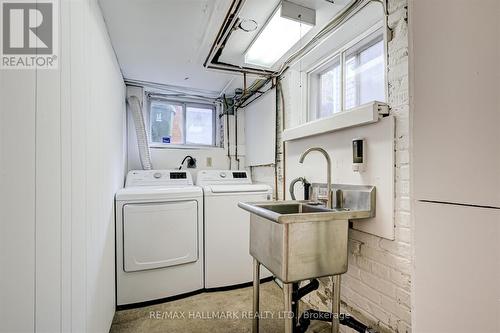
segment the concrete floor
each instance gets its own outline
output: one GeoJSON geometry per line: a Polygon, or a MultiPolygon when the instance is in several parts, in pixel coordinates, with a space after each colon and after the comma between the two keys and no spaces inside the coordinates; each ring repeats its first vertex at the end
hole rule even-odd
{"type": "MultiPolygon", "coordinates": [[[[169,333],[197,333],[205,332],[216,333],[251,332],[252,288],[248,287],[229,291],[204,293],[183,299],[146,307],[128,310],[117,311],[110,332],[115,333],[136,333],[145,332],[152,333],[156,332],[169,333]]],[[[284,331],[283,312],[283,299],[281,289],[273,282],[268,282],[261,285],[260,295],[261,299],[261,313],[268,317],[260,319],[260,333],[276,333],[284,331]]],[[[326,323],[314,322],[307,332],[327,332],[329,327],[326,323]]]]}

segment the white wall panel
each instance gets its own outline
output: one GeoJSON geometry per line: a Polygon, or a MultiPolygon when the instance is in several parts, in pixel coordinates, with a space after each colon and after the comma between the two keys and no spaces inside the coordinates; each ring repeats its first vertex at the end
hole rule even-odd
{"type": "Polygon", "coordinates": [[[87,284],[87,332],[103,332],[109,329],[115,310],[115,288],[114,195],[117,189],[123,187],[125,164],[124,131],[125,127],[125,88],[98,4],[92,0],[90,4],[87,28],[89,68],[87,67],[90,92],[89,108],[85,110],[87,131],[86,159],[87,225],[87,284]]]}
{"type": "Polygon", "coordinates": [[[0,223],[0,332],[108,332],[115,310],[114,235],[114,193],[123,186],[125,170],[125,86],[96,0],[65,0],[60,2],[61,12],[59,69],[52,70],[22,71],[0,71],[0,223]]]}
{"type": "Polygon", "coordinates": [[[69,39],[71,56],[70,69],[71,77],[81,78],[77,80],[73,80],[70,86],[70,119],[62,127],[70,127],[72,131],[68,140],[71,144],[69,151],[70,157],[71,178],[67,179],[71,196],[63,198],[65,206],[70,205],[71,209],[71,246],[69,250],[71,254],[70,266],[71,282],[71,295],[70,316],[62,318],[69,323],[72,332],[88,332],[86,313],[86,291],[87,280],[86,271],[87,267],[86,258],[87,199],[86,184],[86,153],[87,139],[86,112],[89,108],[90,102],[88,93],[89,79],[87,72],[87,56],[85,51],[87,22],[89,14],[87,1],[69,1],[70,10],[71,34],[69,39]]]}
{"type": "Polygon", "coordinates": [[[36,82],[34,70],[0,70],[0,332],[28,332],[34,330],[35,288],[35,133],[36,123],[35,108],[36,82]]]}
{"type": "Polygon", "coordinates": [[[36,258],[36,302],[35,306],[36,310],[36,331],[43,332],[56,332],[61,331],[61,268],[61,257],[62,253],[61,242],[62,221],[61,215],[61,104],[60,70],[37,70],[36,119],[36,238],[35,242],[36,258]]]}
{"type": "Polygon", "coordinates": [[[244,112],[245,116],[246,154],[246,166],[252,166],[265,165],[275,163],[276,139],[276,88],[269,91],[263,96],[246,107],[244,112]]]}
{"type": "Polygon", "coordinates": [[[496,0],[471,1],[463,0],[452,1],[413,0],[410,12],[410,22],[412,38],[411,67],[413,131],[414,191],[416,199],[421,199],[500,207],[500,126],[500,28],[500,2],[496,0]]]}
{"type": "Polygon", "coordinates": [[[73,205],[73,238],[77,242],[73,244],[72,271],[73,291],[77,296],[72,313],[73,331],[102,332],[109,330],[115,308],[114,238],[114,194],[123,184],[125,169],[125,89],[121,75],[98,4],[93,0],[71,1],[72,31],[74,43],[71,50],[72,64],[72,72],[76,71],[71,92],[72,100],[72,125],[73,131],[71,140],[74,145],[72,157],[73,205]]]}
{"type": "Polygon", "coordinates": [[[412,279],[414,291],[413,331],[429,333],[458,332],[478,332],[491,333],[500,331],[499,315],[500,311],[500,243],[500,210],[429,203],[417,202],[415,206],[415,240],[414,259],[415,273],[412,279]]]}

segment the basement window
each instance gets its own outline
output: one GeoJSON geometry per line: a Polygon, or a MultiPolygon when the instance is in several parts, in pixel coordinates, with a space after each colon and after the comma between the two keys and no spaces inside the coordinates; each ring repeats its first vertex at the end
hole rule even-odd
{"type": "Polygon", "coordinates": [[[310,120],[314,120],[327,117],[339,112],[342,110],[342,101],[341,97],[342,91],[342,73],[340,56],[336,56],[309,74],[309,82],[311,94],[310,109],[311,109],[310,120]]]}
{"type": "Polygon", "coordinates": [[[359,37],[316,65],[307,73],[309,102],[308,111],[308,121],[312,121],[333,116],[371,102],[385,102],[385,58],[384,40],[382,30],[380,29],[366,36],[359,37]]]}
{"type": "Polygon", "coordinates": [[[344,64],[345,80],[344,103],[345,109],[350,109],[369,102],[376,101],[385,101],[385,75],[383,35],[376,35],[360,42],[356,45],[346,51],[344,64]]]}
{"type": "Polygon", "coordinates": [[[149,116],[150,122],[150,137],[151,145],[156,147],[179,146],[216,146],[216,109],[214,105],[210,104],[201,104],[195,103],[164,100],[152,100],[150,104],[150,112],[149,116]]]}

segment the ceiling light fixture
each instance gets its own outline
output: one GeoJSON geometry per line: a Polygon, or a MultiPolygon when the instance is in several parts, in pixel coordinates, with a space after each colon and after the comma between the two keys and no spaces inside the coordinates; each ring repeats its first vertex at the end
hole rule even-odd
{"type": "Polygon", "coordinates": [[[315,25],[315,10],[301,6],[285,0],[283,0],[273,13],[260,32],[250,45],[245,54],[245,63],[263,67],[270,68],[315,25]]]}

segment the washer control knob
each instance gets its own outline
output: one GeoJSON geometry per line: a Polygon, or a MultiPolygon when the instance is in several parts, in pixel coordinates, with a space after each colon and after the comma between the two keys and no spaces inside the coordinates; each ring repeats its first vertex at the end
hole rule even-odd
{"type": "Polygon", "coordinates": [[[158,179],[162,177],[162,174],[158,172],[156,173],[154,173],[153,176],[155,179],[158,179]]]}
{"type": "Polygon", "coordinates": [[[227,174],[226,176],[226,173],[222,172],[219,174],[221,178],[226,178],[227,174]]]}

